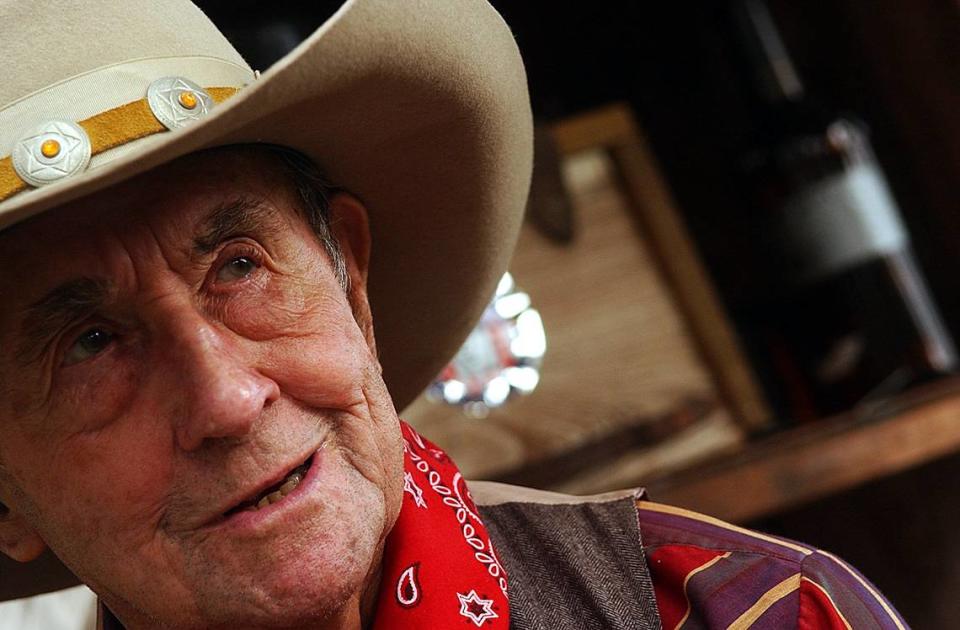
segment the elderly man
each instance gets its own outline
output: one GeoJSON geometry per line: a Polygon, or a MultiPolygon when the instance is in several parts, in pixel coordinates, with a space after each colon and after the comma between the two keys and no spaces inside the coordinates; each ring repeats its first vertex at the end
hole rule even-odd
{"type": "Polygon", "coordinates": [[[531,163],[530,119],[523,70],[508,30],[483,0],[352,0],[290,57],[259,79],[200,12],[184,0],[61,2],[0,3],[0,41],[9,70],[0,88],[0,296],[0,508],[0,551],[25,565],[1,567],[0,592],[22,595],[49,587],[31,564],[47,547],[101,598],[100,625],[110,628],[486,628],[825,627],[904,627],[903,622],[868,582],[830,555],[644,500],[633,491],[583,499],[488,484],[466,484],[445,454],[396,418],[462,340],[506,265],[523,206],[531,163]]]}

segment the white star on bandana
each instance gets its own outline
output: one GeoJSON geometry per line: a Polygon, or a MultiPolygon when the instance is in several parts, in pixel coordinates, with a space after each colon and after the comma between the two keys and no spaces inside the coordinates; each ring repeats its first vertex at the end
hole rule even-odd
{"type": "Polygon", "coordinates": [[[467,594],[456,593],[460,603],[460,614],[470,620],[479,628],[487,620],[499,617],[493,610],[493,599],[482,599],[473,589],[467,594]]]}
{"type": "Polygon", "coordinates": [[[417,486],[410,472],[405,472],[404,477],[404,491],[412,496],[416,505],[420,508],[427,508],[427,505],[423,497],[423,492],[421,488],[417,486]]]}

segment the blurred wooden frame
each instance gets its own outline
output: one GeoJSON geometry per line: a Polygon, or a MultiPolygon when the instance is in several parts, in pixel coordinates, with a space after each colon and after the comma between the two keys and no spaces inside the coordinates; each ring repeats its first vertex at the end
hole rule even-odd
{"type": "Polygon", "coordinates": [[[770,427],[772,416],[767,404],[684,225],[644,136],[627,105],[617,103],[550,125],[550,133],[560,156],[568,156],[584,151],[601,149],[609,154],[622,180],[632,213],[650,246],[666,282],[674,296],[721,397],[738,423],[748,432],[758,432],[770,427]]]}

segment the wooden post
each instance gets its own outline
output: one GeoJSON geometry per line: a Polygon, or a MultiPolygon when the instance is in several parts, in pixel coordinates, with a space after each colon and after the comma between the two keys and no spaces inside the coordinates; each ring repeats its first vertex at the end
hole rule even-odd
{"type": "Polygon", "coordinates": [[[642,133],[636,124],[629,107],[624,104],[615,104],[555,123],[551,129],[557,148],[564,156],[599,147],[609,152],[624,183],[637,223],[654,251],[661,271],[672,291],[700,352],[710,369],[718,390],[736,420],[748,431],[757,432],[772,426],[772,414],[728,320],[642,133]]]}

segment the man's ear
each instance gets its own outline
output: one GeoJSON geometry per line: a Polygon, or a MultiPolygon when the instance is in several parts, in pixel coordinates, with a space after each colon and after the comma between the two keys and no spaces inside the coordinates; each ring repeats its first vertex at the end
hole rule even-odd
{"type": "Polygon", "coordinates": [[[330,227],[333,237],[338,241],[344,260],[349,285],[347,296],[355,318],[365,337],[372,353],[376,356],[376,349],[371,311],[368,300],[367,288],[371,243],[368,213],[362,202],[354,196],[345,192],[338,192],[329,199],[330,227]]]}
{"type": "Polygon", "coordinates": [[[0,503],[0,551],[15,560],[22,562],[28,562],[37,558],[47,546],[44,541],[20,514],[0,503]]]}

